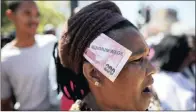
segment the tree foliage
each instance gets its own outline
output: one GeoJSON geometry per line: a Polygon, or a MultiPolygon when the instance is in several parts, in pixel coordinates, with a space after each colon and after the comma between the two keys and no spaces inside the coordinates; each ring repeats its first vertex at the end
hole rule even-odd
{"type": "MultiPolygon", "coordinates": [[[[38,33],[42,33],[45,25],[48,24],[52,24],[56,27],[60,24],[66,20],[66,15],[65,15],[58,11],[51,5],[54,5],[48,2],[50,1],[36,1],[37,4],[41,15],[40,18],[40,23],[38,29],[38,33]]],[[[1,21],[1,33],[5,34],[10,32],[14,30],[14,26],[13,25],[8,19],[9,18],[7,18],[5,13],[8,7],[7,6],[7,2],[5,1],[1,1],[1,18],[2,16],[1,21]]]]}
{"type": "Polygon", "coordinates": [[[38,6],[40,11],[41,16],[40,19],[40,24],[38,30],[38,32],[43,32],[43,29],[45,25],[49,23],[55,25],[53,26],[57,26],[66,20],[65,15],[64,15],[60,12],[56,11],[50,2],[46,1],[37,1],[38,6]]]}
{"type": "Polygon", "coordinates": [[[11,23],[6,16],[6,13],[5,13],[8,7],[6,1],[1,1],[1,33],[7,33],[13,30],[14,28],[14,27],[11,23]]]}

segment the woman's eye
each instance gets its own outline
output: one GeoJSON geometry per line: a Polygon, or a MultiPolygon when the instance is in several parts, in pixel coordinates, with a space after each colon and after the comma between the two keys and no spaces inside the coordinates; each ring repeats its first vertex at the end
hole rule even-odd
{"type": "Polygon", "coordinates": [[[142,57],[136,60],[131,61],[133,62],[138,62],[142,61],[143,58],[142,57]]]}

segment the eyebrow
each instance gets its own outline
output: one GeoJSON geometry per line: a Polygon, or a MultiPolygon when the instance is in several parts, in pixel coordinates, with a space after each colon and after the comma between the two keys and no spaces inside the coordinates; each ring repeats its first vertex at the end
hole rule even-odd
{"type": "Polygon", "coordinates": [[[129,61],[134,61],[132,60],[138,59],[144,56],[144,55],[148,55],[150,51],[150,48],[142,49],[144,48],[140,49],[137,51],[132,53],[134,54],[130,56],[128,60],[129,61]],[[136,59],[136,57],[137,57],[137,58],[136,59]]]}
{"type": "MultiPolygon", "coordinates": [[[[25,12],[31,13],[31,10],[27,9],[23,12],[27,13],[25,12]]],[[[39,17],[41,15],[40,11],[38,11],[37,14],[39,17]]]]}

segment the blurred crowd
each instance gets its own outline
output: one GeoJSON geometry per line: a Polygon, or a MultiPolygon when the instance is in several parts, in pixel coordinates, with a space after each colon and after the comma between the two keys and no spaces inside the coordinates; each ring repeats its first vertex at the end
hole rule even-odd
{"type": "MultiPolygon", "coordinates": [[[[6,14],[10,21],[12,21],[15,26],[15,30],[6,36],[1,35],[1,109],[4,110],[68,110],[74,102],[73,100],[69,99],[69,96],[65,95],[67,88],[61,87],[65,91],[61,91],[57,83],[59,74],[57,65],[58,57],[56,60],[57,53],[58,39],[61,38],[56,36],[56,29],[52,24],[48,23],[44,28],[43,34],[36,34],[36,31],[39,24],[39,11],[35,2],[26,2],[21,5],[20,2],[10,2],[9,7],[6,11],[6,14]]],[[[196,101],[195,96],[196,58],[196,47],[195,28],[189,28],[179,20],[178,13],[175,9],[167,8],[158,10],[152,14],[150,6],[142,7],[138,12],[138,21],[137,26],[140,30],[150,48],[150,52],[148,58],[159,71],[153,76],[154,82],[152,88],[154,96],[148,110],[195,110],[195,105],[196,101]]],[[[73,13],[77,13],[80,9],[78,6],[73,13]]]]}
{"type": "Polygon", "coordinates": [[[154,76],[154,83],[152,88],[155,91],[155,95],[159,101],[160,106],[162,110],[195,110],[195,85],[196,63],[196,46],[195,29],[190,28],[183,24],[178,18],[178,14],[176,10],[167,8],[169,9],[160,10],[155,13],[152,17],[149,23],[145,25],[141,30],[145,37],[147,43],[151,49],[149,56],[149,60],[151,60],[153,64],[157,67],[158,71],[154,76]]]}

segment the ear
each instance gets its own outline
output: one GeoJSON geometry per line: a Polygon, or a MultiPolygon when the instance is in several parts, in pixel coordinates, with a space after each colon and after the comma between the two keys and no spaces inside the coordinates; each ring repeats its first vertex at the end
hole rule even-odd
{"type": "Polygon", "coordinates": [[[83,73],[85,77],[91,85],[101,86],[103,82],[103,78],[101,73],[97,71],[97,70],[94,66],[87,62],[84,62],[83,67],[83,73]],[[99,83],[99,85],[96,85],[96,83],[99,83]]]}
{"type": "Polygon", "coordinates": [[[7,11],[6,9],[6,15],[10,21],[13,21],[13,14],[14,14],[12,10],[8,9],[7,11]]]}

